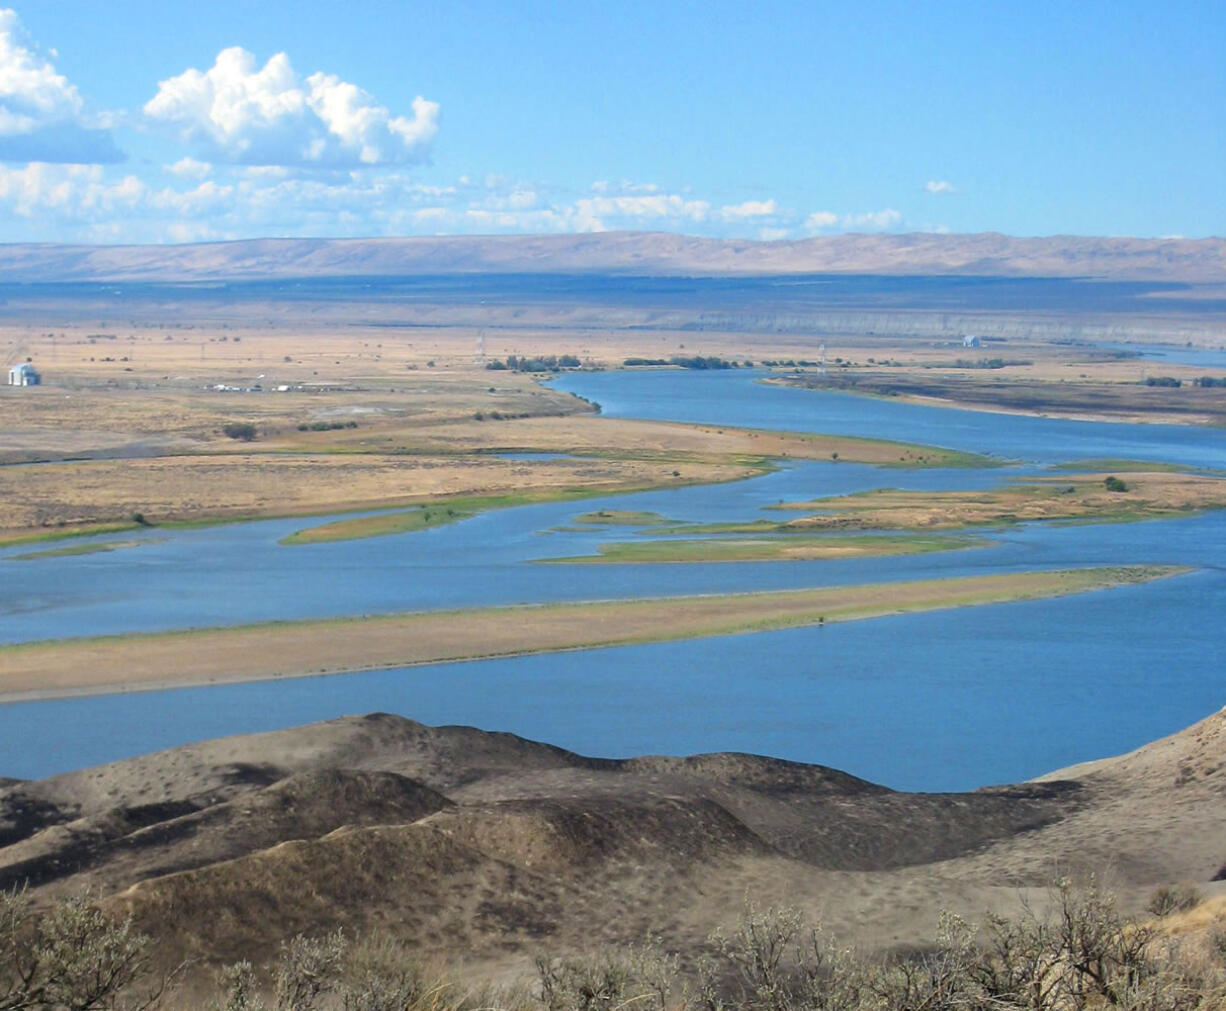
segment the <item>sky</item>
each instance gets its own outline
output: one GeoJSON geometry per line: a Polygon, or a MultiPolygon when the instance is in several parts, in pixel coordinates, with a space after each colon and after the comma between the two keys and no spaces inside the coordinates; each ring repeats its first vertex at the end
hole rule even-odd
{"type": "Polygon", "coordinates": [[[1000,232],[1016,235],[1226,236],[1226,4],[1222,0],[897,2],[608,0],[435,0],[209,0],[20,0],[0,10],[0,240],[105,243],[183,242],[258,237],[553,233],[634,229],[745,239],[797,239],[850,232],[1000,232]]]}

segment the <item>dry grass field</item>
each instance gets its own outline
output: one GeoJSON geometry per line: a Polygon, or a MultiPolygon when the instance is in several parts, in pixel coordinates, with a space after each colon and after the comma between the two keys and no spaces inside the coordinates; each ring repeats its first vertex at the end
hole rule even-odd
{"type": "MultiPolygon", "coordinates": [[[[600,418],[584,403],[527,374],[487,370],[472,361],[471,333],[390,331],[375,338],[254,327],[217,329],[196,323],[176,325],[170,332],[107,336],[84,325],[40,333],[5,331],[11,356],[33,357],[45,371],[46,385],[28,389],[0,388],[0,465],[0,511],[0,542],[129,525],[138,513],[145,522],[194,522],[399,506],[457,496],[544,495],[730,480],[761,472],[769,459],[789,456],[903,466],[954,466],[985,462],[971,456],[894,443],[600,418]],[[577,454],[577,459],[506,460],[490,454],[513,450],[577,454]],[[252,426],[251,440],[226,436],[233,425],[252,426]]],[[[540,354],[579,350],[574,336],[516,334],[506,345],[540,354]]],[[[622,352],[644,352],[643,338],[621,337],[603,348],[599,362],[617,363],[622,352]]],[[[716,340],[712,346],[725,354],[733,345],[716,340]]],[[[491,338],[490,356],[507,350],[491,338]]]]}
{"type": "Polygon", "coordinates": [[[784,530],[840,529],[884,529],[939,530],[1040,520],[1090,521],[1121,521],[1188,515],[1199,510],[1226,508],[1226,480],[1205,475],[1158,471],[1122,471],[1110,474],[1080,474],[1029,479],[986,490],[920,492],[884,489],[849,496],[786,504],[778,508],[813,511],[811,515],[784,523],[784,530]]]}

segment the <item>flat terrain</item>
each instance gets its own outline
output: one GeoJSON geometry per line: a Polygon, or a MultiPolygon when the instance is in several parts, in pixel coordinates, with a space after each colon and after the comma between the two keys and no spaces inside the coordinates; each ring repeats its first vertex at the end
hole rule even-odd
{"type": "Polygon", "coordinates": [[[989,490],[917,492],[889,488],[852,495],[779,505],[775,508],[812,513],[774,527],[760,523],[757,527],[795,531],[863,529],[947,530],[1042,520],[1114,522],[1190,515],[1198,510],[1226,508],[1226,480],[1220,477],[1156,470],[1122,470],[1118,473],[1079,473],[1009,482],[989,490]]]}
{"type": "Polygon", "coordinates": [[[712,636],[872,618],[883,615],[1051,597],[1141,583],[1187,571],[1166,565],[1046,571],[806,590],[487,608],[342,619],[301,621],[0,646],[0,702],[29,698],[333,673],[425,663],[712,636]]]}
{"type": "Polygon", "coordinates": [[[1156,885],[1188,880],[1207,890],[1223,859],[1226,717],[1220,712],[1189,729],[1131,754],[1053,773],[1039,781],[960,794],[900,794],[835,770],[740,754],[600,760],[514,737],[458,727],[431,728],[391,715],[353,716],[287,731],[206,742],[45,780],[0,786],[0,883],[28,882],[38,902],[86,887],[158,939],[158,954],[167,964],[189,955],[200,974],[240,957],[269,960],[283,937],[341,927],[351,936],[374,930],[395,935],[410,950],[457,966],[466,979],[523,977],[543,948],[555,954],[636,943],[657,933],[692,966],[710,931],[738,919],[749,895],[756,907],[798,906],[843,943],[866,949],[922,944],[934,937],[940,908],[978,919],[988,907],[1007,913],[1042,899],[1055,874],[1100,875],[1134,911],[1156,885]]]}
{"type": "Polygon", "coordinates": [[[621,541],[598,545],[598,555],[545,559],[545,564],[620,564],[811,560],[902,555],[988,546],[990,542],[950,537],[938,538],[868,536],[806,537],[799,534],[751,539],[713,537],[681,540],[657,539],[632,542],[621,541]]]}
{"type": "Polygon", "coordinates": [[[1196,380],[1207,373],[1216,377],[1221,371],[1179,365],[1158,367],[1131,362],[1127,367],[1097,370],[1099,378],[1090,379],[1088,372],[1074,382],[1036,376],[1034,369],[1024,366],[962,371],[898,369],[887,372],[874,370],[779,379],[779,383],[811,389],[826,389],[894,397],[920,403],[942,403],[1002,413],[1021,413],[1079,419],[1149,423],[1226,425],[1226,388],[1195,386],[1196,380]],[[1130,381],[1103,381],[1102,373],[1139,372],[1181,381],[1181,387],[1149,386],[1143,378],[1130,381]]]}

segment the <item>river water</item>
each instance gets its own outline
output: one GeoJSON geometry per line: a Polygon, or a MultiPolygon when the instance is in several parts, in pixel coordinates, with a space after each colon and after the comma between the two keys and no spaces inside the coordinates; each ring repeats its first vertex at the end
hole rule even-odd
{"type": "Polygon", "coordinates": [[[39,776],[208,737],[284,727],[348,713],[386,710],[430,723],[462,723],[512,732],[599,756],[740,749],[829,765],[902,789],[960,789],[1027,778],[1070,763],[1120,752],[1187,725],[1226,704],[1226,513],[1134,524],[1079,526],[1036,524],[977,535],[991,547],[902,558],[690,565],[541,566],[535,559],[591,553],[600,542],[642,536],[630,529],[562,530],[580,512],[602,508],[651,510],[679,520],[748,520],[776,502],[890,486],[927,489],[984,487],[1067,460],[1103,457],[1160,460],[1226,469],[1226,436],[1220,430],[1062,421],[922,407],[890,401],[765,386],[745,371],[574,374],[557,385],[601,403],[605,414],[902,439],[992,454],[1007,466],[978,470],[904,470],[798,460],[752,481],[500,510],[449,526],[389,538],[293,547],[276,543],[304,520],[266,521],[193,530],[149,532],[142,546],[92,555],[12,561],[21,549],[0,550],[0,642],[264,620],[522,602],[773,589],[1117,563],[1177,563],[1198,566],[1194,573],[1157,583],[1067,598],[887,618],[821,628],[276,682],[0,705],[0,776],[39,776]]]}

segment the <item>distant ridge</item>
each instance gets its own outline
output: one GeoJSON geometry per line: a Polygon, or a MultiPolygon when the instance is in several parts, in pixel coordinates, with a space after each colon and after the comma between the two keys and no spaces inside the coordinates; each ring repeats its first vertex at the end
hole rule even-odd
{"type": "Polygon", "coordinates": [[[843,235],[792,241],[721,240],[651,232],[611,232],[573,235],[474,236],[349,239],[265,239],[179,245],[107,246],[40,244],[0,244],[0,279],[10,282],[169,282],[486,273],[608,273],[634,275],[728,276],[814,273],[1028,277],[1082,277],[1094,279],[1226,284],[1226,239],[1163,239],[1061,236],[1019,239],[995,233],[969,234],[843,235]]]}

